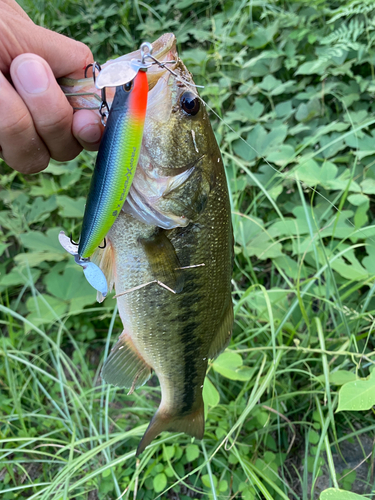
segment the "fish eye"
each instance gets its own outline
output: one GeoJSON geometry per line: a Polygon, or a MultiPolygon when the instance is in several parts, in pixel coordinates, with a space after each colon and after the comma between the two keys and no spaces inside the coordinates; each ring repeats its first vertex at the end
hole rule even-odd
{"type": "Polygon", "coordinates": [[[132,89],[133,85],[133,81],[130,81],[123,85],[124,90],[127,92],[128,92],[132,89]]]}
{"type": "Polygon", "coordinates": [[[191,116],[192,116],[196,115],[199,111],[200,107],[200,99],[193,94],[193,93],[188,91],[184,93],[181,97],[180,101],[181,107],[185,113],[191,116]]]}

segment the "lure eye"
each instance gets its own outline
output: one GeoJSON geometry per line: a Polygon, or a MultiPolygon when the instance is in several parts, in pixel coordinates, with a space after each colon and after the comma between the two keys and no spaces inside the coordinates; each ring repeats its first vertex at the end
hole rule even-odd
{"type": "Polygon", "coordinates": [[[123,87],[126,92],[128,92],[132,89],[133,85],[133,81],[131,81],[125,84],[124,85],[123,87]]]}
{"type": "Polygon", "coordinates": [[[187,114],[191,116],[192,116],[196,115],[199,111],[200,107],[200,99],[197,97],[191,92],[185,92],[181,97],[180,102],[182,110],[187,114]]]}

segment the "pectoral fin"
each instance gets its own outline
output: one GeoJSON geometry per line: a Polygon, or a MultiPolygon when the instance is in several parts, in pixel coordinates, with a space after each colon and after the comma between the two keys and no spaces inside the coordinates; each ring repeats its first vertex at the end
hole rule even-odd
{"type": "Polygon", "coordinates": [[[144,385],[151,375],[152,371],[150,367],[144,360],[127,334],[123,332],[118,341],[113,348],[103,367],[101,374],[102,378],[108,383],[121,387],[130,388],[129,394],[140,386],[144,385]]]}
{"type": "Polygon", "coordinates": [[[164,230],[160,230],[149,238],[139,240],[143,247],[152,270],[153,276],[155,279],[163,283],[173,290],[176,294],[182,291],[184,283],[184,275],[180,268],[181,266],[175,250],[172,244],[165,234],[164,230]]]}

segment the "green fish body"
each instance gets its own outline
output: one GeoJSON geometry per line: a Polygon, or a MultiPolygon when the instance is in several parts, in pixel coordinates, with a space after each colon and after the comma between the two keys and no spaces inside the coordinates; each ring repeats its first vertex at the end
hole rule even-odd
{"type": "MultiPolygon", "coordinates": [[[[103,367],[102,376],[106,382],[133,390],[144,384],[154,371],[160,381],[162,396],[160,405],[138,447],[137,455],[162,431],[182,431],[201,439],[204,433],[204,409],[202,391],[209,357],[214,358],[225,348],[230,339],[233,321],[231,294],[231,282],[233,251],[233,241],[228,190],[222,159],[205,109],[196,92],[167,72],[150,91],[141,153],[131,189],[123,209],[107,235],[107,248],[97,251],[94,257],[106,276],[110,287],[114,283],[121,318],[124,326],[123,332],[103,367]]],[[[191,76],[179,60],[174,69],[184,81],[192,82],[191,76]]]]}

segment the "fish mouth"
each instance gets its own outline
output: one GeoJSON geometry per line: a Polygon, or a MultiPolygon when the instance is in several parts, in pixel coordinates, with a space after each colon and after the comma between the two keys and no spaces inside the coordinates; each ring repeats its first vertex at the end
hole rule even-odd
{"type": "MultiPolygon", "coordinates": [[[[178,62],[178,57],[176,45],[176,36],[172,33],[166,33],[152,43],[153,50],[152,55],[159,61],[161,62],[176,61],[167,65],[169,69],[174,70],[178,62]]],[[[157,64],[153,64],[147,71],[147,77],[150,91],[156,84],[159,80],[167,71],[165,68],[161,67],[157,64]]],[[[107,61],[103,66],[103,68],[111,64],[122,61],[129,61],[133,59],[141,59],[141,51],[139,49],[128,54],[122,56],[118,58],[107,61]]]]}

